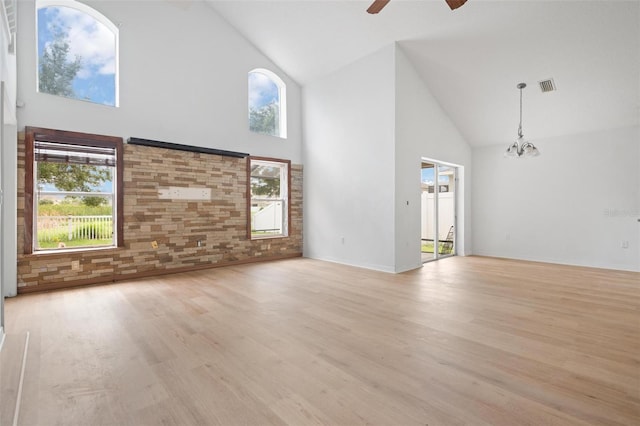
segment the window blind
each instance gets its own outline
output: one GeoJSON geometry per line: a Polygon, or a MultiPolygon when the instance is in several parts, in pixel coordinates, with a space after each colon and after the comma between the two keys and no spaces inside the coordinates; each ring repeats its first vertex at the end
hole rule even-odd
{"type": "Polygon", "coordinates": [[[115,147],[101,147],[40,141],[34,141],[34,153],[35,161],[97,166],[102,166],[115,167],[116,163],[116,151],[115,147]]]}

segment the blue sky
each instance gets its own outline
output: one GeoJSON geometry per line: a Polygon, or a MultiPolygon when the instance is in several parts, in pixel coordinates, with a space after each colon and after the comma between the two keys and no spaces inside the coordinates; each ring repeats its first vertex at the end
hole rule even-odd
{"type": "MultiPolygon", "coordinates": [[[[428,183],[432,184],[434,181],[434,168],[425,168],[421,169],[421,181],[424,183],[428,183]]],[[[445,184],[449,182],[449,180],[448,176],[441,176],[443,175],[439,176],[440,183],[445,183],[445,184]]]]}
{"type": "Polygon", "coordinates": [[[258,109],[275,101],[279,101],[279,93],[278,86],[265,74],[258,72],[249,73],[249,107],[251,108],[258,109]]]}
{"type": "Polygon", "coordinates": [[[81,57],[82,67],[72,84],[77,98],[97,103],[114,106],[115,102],[116,66],[115,49],[116,45],[115,36],[106,26],[89,15],[85,13],[72,8],[55,6],[38,9],[38,56],[41,57],[45,48],[52,38],[51,29],[57,25],[68,33],[68,39],[70,47],[70,61],[77,56],[81,57]]]}

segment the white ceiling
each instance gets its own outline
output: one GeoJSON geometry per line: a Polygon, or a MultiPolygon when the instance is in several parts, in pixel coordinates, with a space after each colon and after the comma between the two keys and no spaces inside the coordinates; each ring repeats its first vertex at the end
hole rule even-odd
{"type": "Polygon", "coordinates": [[[379,15],[369,15],[365,11],[371,1],[287,0],[240,0],[228,1],[208,0],[215,10],[242,33],[246,38],[303,86],[356,60],[397,41],[440,104],[469,143],[475,146],[510,142],[516,135],[518,120],[518,82],[529,84],[524,91],[524,134],[530,140],[630,126],[640,125],[640,0],[623,1],[615,0],[586,1],[582,0],[470,0],[458,10],[452,12],[443,0],[392,0],[379,15]],[[559,89],[555,92],[542,94],[537,82],[552,77],[559,89]]]}

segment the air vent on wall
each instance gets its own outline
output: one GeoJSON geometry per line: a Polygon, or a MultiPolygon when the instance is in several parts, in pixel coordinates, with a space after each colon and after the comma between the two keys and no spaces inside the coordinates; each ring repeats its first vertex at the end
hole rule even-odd
{"type": "Polygon", "coordinates": [[[546,79],[548,80],[539,81],[539,85],[541,90],[543,93],[555,91],[556,89],[555,83],[554,83],[553,79],[546,79]]]}

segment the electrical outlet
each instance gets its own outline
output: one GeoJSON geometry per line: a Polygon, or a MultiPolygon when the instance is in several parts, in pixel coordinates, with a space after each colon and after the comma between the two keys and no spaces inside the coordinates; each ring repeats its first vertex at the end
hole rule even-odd
{"type": "Polygon", "coordinates": [[[71,262],[71,270],[74,271],[79,271],[80,269],[80,262],[77,260],[75,260],[71,262]]]}
{"type": "Polygon", "coordinates": [[[624,249],[628,249],[629,247],[629,241],[625,240],[623,241],[622,242],[621,248],[622,247],[624,249]]]}
{"type": "Polygon", "coordinates": [[[158,245],[157,240],[156,242],[155,240],[151,242],[151,247],[154,249],[158,249],[158,245]]]}

